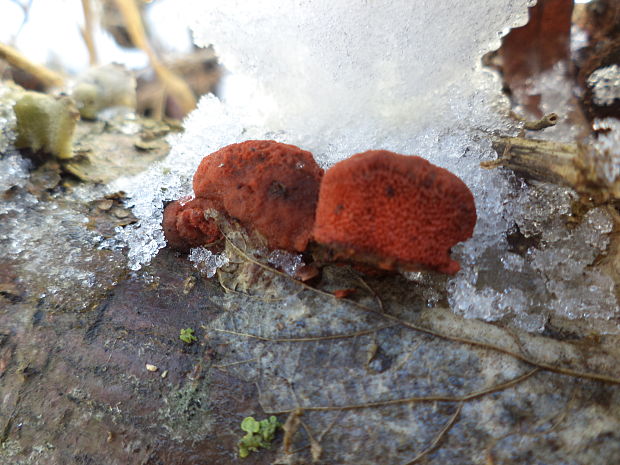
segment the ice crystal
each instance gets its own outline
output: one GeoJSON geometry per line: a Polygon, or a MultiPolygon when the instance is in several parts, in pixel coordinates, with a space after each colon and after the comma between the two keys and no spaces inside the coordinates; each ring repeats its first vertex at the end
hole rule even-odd
{"type": "Polygon", "coordinates": [[[593,99],[596,105],[612,105],[616,99],[620,99],[620,67],[615,64],[609,66],[600,68],[591,73],[586,83],[592,88],[594,94],[593,99]]]}
{"type": "Polygon", "coordinates": [[[217,269],[229,263],[229,259],[225,253],[217,254],[212,253],[210,250],[203,247],[198,247],[191,249],[188,259],[194,263],[194,267],[199,270],[200,273],[208,278],[212,277],[216,274],[217,269]]]}

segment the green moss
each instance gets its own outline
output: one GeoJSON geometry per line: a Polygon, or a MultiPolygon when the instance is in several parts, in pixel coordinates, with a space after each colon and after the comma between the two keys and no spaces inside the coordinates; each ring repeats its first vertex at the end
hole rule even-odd
{"type": "Polygon", "coordinates": [[[250,452],[257,451],[261,448],[269,448],[275,436],[276,431],[283,426],[274,415],[268,418],[257,422],[253,417],[246,417],[241,423],[241,429],[246,432],[242,439],[238,442],[239,450],[239,456],[242,458],[249,456],[250,452]]]}
{"type": "Polygon", "coordinates": [[[194,334],[194,330],[191,328],[187,328],[185,329],[181,329],[180,332],[179,338],[184,342],[188,344],[190,344],[198,340],[196,336],[194,334]]]}

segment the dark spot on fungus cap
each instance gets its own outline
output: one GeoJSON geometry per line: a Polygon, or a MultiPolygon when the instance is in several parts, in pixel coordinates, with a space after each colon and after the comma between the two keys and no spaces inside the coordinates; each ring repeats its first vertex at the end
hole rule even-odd
{"type": "Polygon", "coordinates": [[[269,194],[273,197],[286,197],[287,193],[287,190],[285,186],[279,182],[277,181],[273,181],[275,182],[272,182],[269,188],[269,194]]]}
{"type": "Polygon", "coordinates": [[[266,238],[269,247],[295,251],[304,251],[311,236],[321,177],[324,172],[316,163],[311,153],[295,146],[272,141],[250,140],[227,146],[205,157],[201,162],[194,176],[193,183],[196,198],[207,199],[217,205],[219,210],[238,220],[248,229],[258,232],[266,238]]]}
{"type": "Polygon", "coordinates": [[[419,157],[402,155],[387,151],[380,150],[361,153],[338,163],[326,171],[321,186],[313,234],[314,240],[332,249],[334,258],[372,264],[383,269],[417,270],[427,268],[450,274],[456,273],[460,268],[458,263],[450,258],[450,250],[452,246],[471,237],[476,221],[476,211],[473,197],[469,189],[457,176],[419,157]]]}

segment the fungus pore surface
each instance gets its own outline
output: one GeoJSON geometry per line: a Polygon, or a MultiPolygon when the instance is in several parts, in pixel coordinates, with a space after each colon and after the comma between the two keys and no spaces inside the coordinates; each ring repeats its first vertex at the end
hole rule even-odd
{"type": "Polygon", "coordinates": [[[450,274],[456,273],[460,268],[460,264],[450,258],[450,250],[452,246],[471,237],[476,221],[476,211],[473,197],[469,189],[459,178],[443,168],[438,167],[419,157],[402,155],[387,151],[377,150],[357,154],[336,164],[326,172],[321,185],[313,234],[314,240],[333,250],[333,258],[371,263],[382,269],[418,270],[428,268],[450,274]]]}
{"type": "Polygon", "coordinates": [[[304,251],[311,236],[319,188],[323,171],[316,163],[311,153],[295,146],[272,141],[250,140],[227,146],[203,158],[193,178],[193,186],[196,199],[183,206],[168,206],[164,219],[164,230],[169,243],[175,248],[184,248],[190,241],[192,246],[203,244],[199,226],[205,226],[204,219],[195,218],[196,209],[214,208],[238,221],[249,230],[260,233],[266,239],[269,248],[296,251],[304,251]],[[175,215],[175,222],[165,217],[175,215]],[[174,228],[165,228],[174,223],[174,228]]]}

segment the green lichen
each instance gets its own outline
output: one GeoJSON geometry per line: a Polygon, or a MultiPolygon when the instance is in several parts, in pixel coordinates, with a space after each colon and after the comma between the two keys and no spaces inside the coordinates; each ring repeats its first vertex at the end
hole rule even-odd
{"type": "Polygon", "coordinates": [[[188,344],[191,344],[199,339],[194,335],[194,330],[191,328],[184,328],[186,329],[181,329],[180,332],[179,338],[184,342],[188,344]]]}
{"type": "Polygon", "coordinates": [[[250,452],[257,451],[261,448],[269,448],[274,438],[276,431],[283,426],[274,415],[265,420],[257,421],[252,417],[246,417],[241,423],[241,429],[246,432],[242,439],[238,442],[239,450],[239,456],[242,458],[249,456],[250,452]]]}

